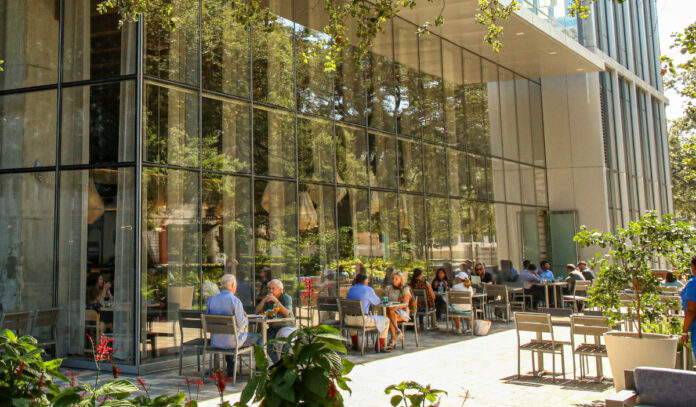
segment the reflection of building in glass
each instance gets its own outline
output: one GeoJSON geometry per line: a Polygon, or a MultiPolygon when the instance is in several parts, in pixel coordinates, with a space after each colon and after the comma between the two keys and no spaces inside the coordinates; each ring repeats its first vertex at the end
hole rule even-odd
{"type": "Polygon", "coordinates": [[[657,43],[653,0],[618,5],[600,0],[586,22],[567,17],[564,1],[530,1],[507,21],[503,52],[496,54],[480,42],[484,29],[473,22],[470,1],[447,0],[447,24],[428,35],[416,36],[416,24],[441,5],[425,3],[389,22],[362,62],[355,47],[344,47],[335,72],[324,71],[324,10],[308,0],[268,0],[278,17],[273,31],[235,27],[228,7],[216,1],[174,1],[178,30],[167,32],[155,16],[119,29],[117,16],[94,13],[95,1],[0,1],[0,27],[13,27],[0,35],[0,54],[6,62],[0,77],[0,302],[7,311],[61,306],[59,353],[75,364],[88,354],[85,333],[113,336],[119,364],[141,371],[175,366],[180,333],[175,322],[178,310],[202,310],[224,272],[237,274],[240,296],[250,310],[273,278],[279,278],[298,304],[306,304],[307,277],[319,293],[334,269],[330,283],[345,286],[355,271],[363,267],[378,280],[388,267],[407,270],[472,259],[497,269],[507,259],[519,270],[522,259],[551,259],[555,270],[588,255],[569,242],[578,223],[605,230],[628,221],[647,209],[670,212],[671,199],[657,43]],[[305,64],[303,55],[311,49],[317,55],[305,64]]]}

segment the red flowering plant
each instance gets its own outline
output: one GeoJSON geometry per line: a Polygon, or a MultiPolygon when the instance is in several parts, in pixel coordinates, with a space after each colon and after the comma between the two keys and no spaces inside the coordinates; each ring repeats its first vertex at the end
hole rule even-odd
{"type": "Polygon", "coordinates": [[[215,382],[219,394],[220,400],[220,404],[217,405],[220,407],[230,407],[231,405],[229,402],[224,400],[224,392],[226,388],[227,382],[231,379],[225,376],[221,370],[217,370],[213,376],[207,377],[211,379],[215,382]]]}
{"type": "Polygon", "coordinates": [[[335,328],[324,325],[319,326],[301,328],[286,338],[277,338],[268,342],[272,344],[281,344],[290,346],[292,351],[283,355],[278,363],[270,366],[262,347],[255,348],[255,361],[259,371],[246,385],[236,406],[247,407],[252,403],[261,407],[323,406],[328,407],[344,407],[342,391],[350,392],[348,375],[353,368],[354,364],[341,356],[347,352],[344,343],[344,339],[335,328]]]}
{"type": "Polygon", "coordinates": [[[193,378],[193,379],[186,377],[184,382],[187,388],[188,397],[185,400],[184,407],[197,407],[198,403],[197,401],[199,397],[199,393],[204,383],[202,379],[193,378]],[[192,396],[192,387],[194,387],[196,391],[196,395],[195,400],[192,396]]]}
{"type": "Polygon", "coordinates": [[[302,281],[303,288],[300,292],[300,297],[304,305],[311,305],[312,301],[316,299],[316,295],[315,284],[313,280],[309,278],[304,278],[302,281]]]}

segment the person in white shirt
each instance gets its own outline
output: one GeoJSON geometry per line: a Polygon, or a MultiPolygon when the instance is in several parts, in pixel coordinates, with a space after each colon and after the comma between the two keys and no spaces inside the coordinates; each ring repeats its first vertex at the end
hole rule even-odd
{"type": "MultiPolygon", "coordinates": [[[[473,290],[468,275],[464,272],[460,271],[455,276],[453,285],[451,291],[460,292],[466,292],[473,295],[473,290]]],[[[449,313],[468,315],[472,312],[471,306],[467,304],[455,304],[453,305],[449,305],[449,313]]],[[[455,317],[453,320],[458,333],[462,333],[461,326],[461,317],[455,317]]]]}

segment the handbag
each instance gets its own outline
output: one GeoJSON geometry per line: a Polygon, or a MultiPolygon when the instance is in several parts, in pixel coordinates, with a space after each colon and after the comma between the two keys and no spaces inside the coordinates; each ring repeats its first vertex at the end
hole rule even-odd
{"type": "Polygon", "coordinates": [[[489,320],[475,320],[474,323],[474,335],[479,336],[485,336],[488,334],[492,324],[493,323],[489,320]]]}

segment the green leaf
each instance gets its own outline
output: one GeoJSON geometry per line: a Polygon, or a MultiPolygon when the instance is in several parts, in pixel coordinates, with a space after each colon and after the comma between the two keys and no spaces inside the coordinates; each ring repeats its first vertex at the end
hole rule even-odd
{"type": "Polygon", "coordinates": [[[263,379],[262,380],[262,376],[255,376],[251,378],[241,393],[240,398],[240,402],[239,400],[241,406],[247,406],[252,399],[255,393],[257,388],[263,379]]]}
{"type": "Polygon", "coordinates": [[[402,402],[403,398],[401,395],[396,395],[391,398],[390,402],[393,407],[395,407],[397,406],[402,402]]]}
{"type": "Polygon", "coordinates": [[[47,371],[53,370],[59,368],[62,363],[62,359],[54,359],[47,362],[45,362],[44,366],[47,371]]]}
{"type": "Polygon", "coordinates": [[[135,385],[126,380],[120,379],[118,380],[112,380],[104,384],[94,392],[95,395],[100,396],[113,396],[125,393],[129,393],[137,391],[138,389],[135,385]]]}
{"type": "Polygon", "coordinates": [[[343,366],[343,370],[342,375],[348,375],[353,369],[355,365],[353,362],[345,358],[344,357],[341,361],[343,366]]]}
{"type": "Polygon", "coordinates": [[[269,362],[264,351],[263,347],[254,344],[254,358],[256,366],[259,370],[263,371],[267,371],[269,366],[269,362]]]}
{"type": "Polygon", "coordinates": [[[302,372],[302,381],[306,388],[310,390],[313,393],[321,397],[325,397],[328,393],[328,389],[330,382],[325,373],[322,369],[318,368],[312,368],[302,372]]]}

